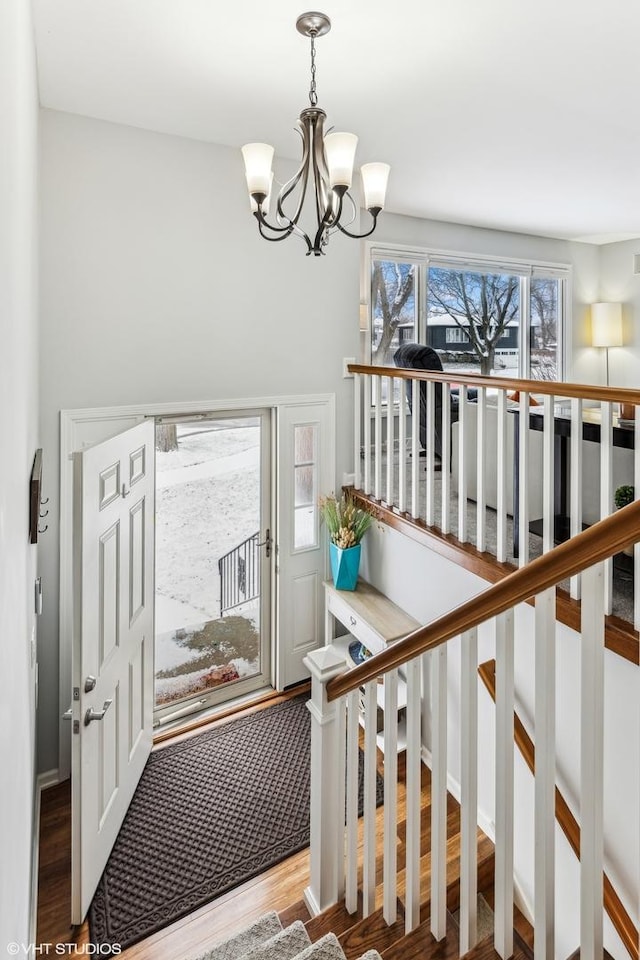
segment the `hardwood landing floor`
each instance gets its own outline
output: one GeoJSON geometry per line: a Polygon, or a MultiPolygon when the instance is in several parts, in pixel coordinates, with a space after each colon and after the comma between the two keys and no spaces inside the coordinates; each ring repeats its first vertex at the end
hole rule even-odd
{"type": "MultiPolygon", "coordinates": [[[[295,919],[310,920],[302,899],[303,891],[309,881],[309,850],[305,849],[249,881],[124,951],[122,955],[128,960],[182,960],[197,956],[208,947],[237,931],[269,910],[277,910],[287,924],[295,919]]],[[[38,942],[83,945],[89,943],[89,929],[86,921],[77,929],[69,924],[71,896],[71,804],[69,781],[44,791],[42,797],[40,831],[40,859],[38,917],[38,942]]],[[[456,885],[459,874],[459,837],[460,821],[458,804],[450,797],[448,812],[447,866],[449,887],[448,902],[449,910],[457,908],[459,895],[456,885]]],[[[422,766],[421,885],[424,915],[428,915],[430,856],[428,849],[430,834],[430,772],[422,766]]],[[[404,757],[400,754],[398,766],[398,895],[401,901],[404,895],[405,792],[404,757]]],[[[493,845],[479,831],[479,888],[493,880],[493,845]]],[[[376,811],[377,877],[376,906],[381,907],[383,817],[384,807],[376,811]]],[[[383,757],[378,753],[378,767],[382,773],[383,757]]],[[[259,704],[250,710],[262,709],[268,704],[259,704]]],[[[350,925],[359,920],[357,916],[349,919],[350,925]]],[[[360,849],[362,845],[362,820],[360,826],[360,849]]],[[[279,702],[282,697],[269,702],[279,702]]]]}

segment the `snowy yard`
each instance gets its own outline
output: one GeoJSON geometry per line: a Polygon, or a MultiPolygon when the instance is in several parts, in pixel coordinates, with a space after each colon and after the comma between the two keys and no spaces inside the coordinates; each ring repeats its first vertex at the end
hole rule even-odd
{"type": "Polygon", "coordinates": [[[233,420],[177,424],[178,449],[167,452],[156,451],[156,641],[155,650],[156,702],[169,702],[222,682],[259,671],[258,601],[252,601],[220,618],[220,586],[218,559],[260,528],[260,426],[256,417],[233,420]]]}

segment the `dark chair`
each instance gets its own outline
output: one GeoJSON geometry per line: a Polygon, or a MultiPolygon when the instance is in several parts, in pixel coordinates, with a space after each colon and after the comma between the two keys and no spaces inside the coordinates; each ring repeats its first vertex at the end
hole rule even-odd
{"type": "MultiPolygon", "coordinates": [[[[401,345],[394,355],[394,365],[398,367],[421,370],[429,370],[441,372],[443,368],[438,354],[430,347],[413,343],[401,345]]],[[[442,384],[437,383],[434,390],[435,408],[434,452],[437,458],[441,458],[442,450],[442,384]]],[[[419,434],[421,447],[426,451],[427,445],[427,383],[423,381],[420,385],[420,417],[419,434]]],[[[457,400],[451,397],[451,423],[458,420],[458,407],[457,400]]],[[[412,381],[406,381],[406,394],[410,411],[412,412],[412,381]]]]}

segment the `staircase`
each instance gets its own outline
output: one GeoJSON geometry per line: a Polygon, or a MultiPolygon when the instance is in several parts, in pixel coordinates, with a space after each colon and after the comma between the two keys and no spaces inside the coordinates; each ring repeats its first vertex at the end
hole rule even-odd
{"type": "MultiPolygon", "coordinates": [[[[640,502],[635,502],[522,567],[445,615],[397,640],[351,670],[338,643],[312,652],[305,661],[312,675],[311,852],[310,886],[305,890],[305,905],[327,931],[327,910],[339,925],[341,944],[349,960],[371,947],[384,957],[508,957],[529,953],[517,934],[519,919],[515,903],[514,676],[515,608],[533,597],[536,695],[534,720],[536,737],[535,807],[530,828],[535,841],[534,923],[537,960],[555,959],[555,647],[556,643],[555,586],[580,572],[583,590],[580,654],[580,875],[577,887],[580,911],[580,952],[582,960],[600,960],[603,955],[603,770],[605,563],[628,543],[640,541],[640,502]],[[478,827],[478,627],[489,624],[495,649],[495,743],[493,748],[495,845],[489,855],[478,827]],[[447,717],[453,710],[460,714],[460,810],[456,809],[448,792],[447,717]],[[382,814],[375,809],[379,684],[384,684],[384,806],[382,814]],[[364,725],[364,809],[361,821],[357,816],[359,719],[364,725]],[[403,722],[404,762],[397,763],[399,678],[406,686],[406,718],[403,722]],[[493,935],[486,938],[478,923],[478,892],[494,907],[493,935]],[[421,729],[426,704],[429,728],[429,758],[425,756],[421,729]],[[424,810],[425,759],[430,763],[429,812],[424,810]],[[447,656],[460,681],[450,689],[447,656]],[[450,913],[460,903],[459,928],[450,913]]],[[[619,909],[610,917],[629,957],[638,960],[638,921],[619,909]]]]}
{"type": "MultiPolygon", "coordinates": [[[[422,770],[422,794],[420,850],[421,878],[425,893],[418,925],[408,935],[405,931],[403,880],[398,884],[397,919],[390,925],[385,921],[383,907],[383,858],[378,856],[376,866],[375,909],[367,917],[363,916],[361,899],[354,914],[348,912],[344,902],[338,902],[310,920],[303,900],[278,913],[274,911],[264,916],[240,933],[200,955],[199,960],[409,960],[413,958],[445,960],[459,956],[460,870],[460,806],[449,793],[447,801],[447,835],[446,937],[438,942],[430,931],[430,901],[429,897],[431,856],[430,849],[430,772],[425,765],[422,770]]],[[[497,960],[498,956],[493,946],[493,887],[495,860],[493,843],[478,830],[478,893],[477,910],[479,942],[468,955],[473,960],[497,960]]],[[[532,960],[532,931],[523,916],[516,910],[516,930],[514,934],[514,957],[518,960],[532,960]]],[[[400,818],[397,824],[398,865],[401,876],[405,866],[406,822],[400,818]]],[[[405,775],[403,758],[399,757],[399,804],[402,809],[405,775]]],[[[378,827],[382,826],[385,811],[381,808],[377,811],[378,827]]]]}

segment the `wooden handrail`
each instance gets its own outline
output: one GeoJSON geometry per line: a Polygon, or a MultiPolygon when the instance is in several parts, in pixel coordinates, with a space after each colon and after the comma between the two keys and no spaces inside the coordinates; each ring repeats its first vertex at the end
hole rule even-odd
{"type": "Polygon", "coordinates": [[[399,379],[453,383],[476,387],[501,388],[509,390],[562,397],[635,404],[640,404],[640,391],[627,388],[605,387],[560,381],[514,379],[496,376],[486,376],[467,373],[426,371],[426,370],[357,364],[348,364],[348,372],[353,373],[392,377],[399,379]]]}
{"type": "Polygon", "coordinates": [[[505,611],[570,577],[611,556],[640,539],[640,499],[597,523],[507,576],[495,585],[429,624],[419,628],[346,673],[329,681],[326,690],[328,700],[332,701],[456,636],[505,611]]]}
{"type": "MultiPolygon", "coordinates": [[[[639,933],[605,871],[603,877],[603,901],[605,909],[632,960],[639,960],[639,933]]],[[[556,818],[574,853],[580,860],[580,827],[558,787],[555,787],[555,810],[556,818]]],[[[514,711],[514,739],[531,773],[535,775],[535,747],[517,713],[514,711]]],[[[480,666],[478,672],[493,700],[496,700],[495,660],[490,660],[480,666]]]]}

